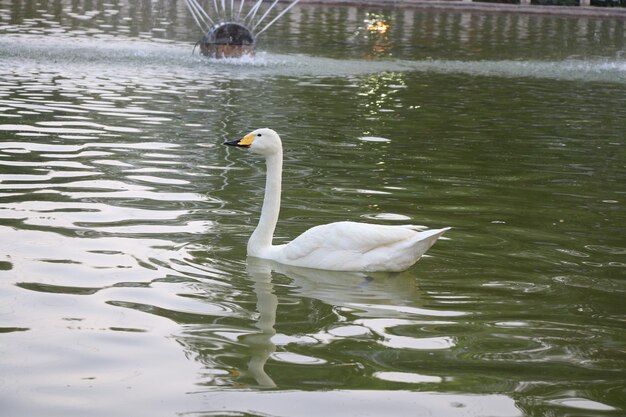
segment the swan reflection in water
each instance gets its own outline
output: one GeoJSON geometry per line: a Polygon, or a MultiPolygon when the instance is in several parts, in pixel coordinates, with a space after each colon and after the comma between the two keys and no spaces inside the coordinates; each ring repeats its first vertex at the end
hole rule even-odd
{"type": "MultiPolygon", "coordinates": [[[[253,281],[253,286],[257,301],[256,306],[258,317],[255,326],[259,329],[259,333],[244,335],[240,340],[250,348],[250,358],[248,364],[248,372],[260,387],[276,387],[275,381],[265,372],[265,364],[276,351],[276,346],[273,339],[276,334],[275,328],[278,305],[278,299],[274,291],[272,279],[273,273],[281,274],[293,280],[291,287],[297,294],[322,301],[326,304],[354,309],[378,310],[385,310],[387,315],[390,306],[405,303],[414,298],[417,291],[414,275],[406,273],[375,273],[343,272],[311,269],[285,265],[272,261],[251,257],[247,257],[247,274],[253,281]]],[[[361,316],[369,315],[366,311],[361,316]]],[[[404,315],[399,311],[399,315],[404,315]]]]}

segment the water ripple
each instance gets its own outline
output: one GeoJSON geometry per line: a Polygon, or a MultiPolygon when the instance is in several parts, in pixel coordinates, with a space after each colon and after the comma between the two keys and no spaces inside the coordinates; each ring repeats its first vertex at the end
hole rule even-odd
{"type": "Polygon", "coordinates": [[[13,150],[18,149],[36,152],[76,152],[90,148],[102,148],[125,149],[143,150],[164,149],[170,149],[179,147],[175,144],[152,142],[126,143],[121,142],[117,143],[113,142],[98,142],[88,143],[81,145],[62,145],[42,143],[20,142],[0,142],[0,149],[5,150],[13,150]]]}
{"type": "MultiPolygon", "coordinates": [[[[421,326],[426,323],[409,320],[395,319],[364,319],[355,321],[355,324],[369,328],[373,333],[383,337],[378,343],[388,348],[401,349],[432,350],[450,349],[456,345],[452,337],[447,336],[429,337],[418,337],[414,335],[409,336],[399,335],[395,333],[402,333],[414,326],[421,326]]],[[[408,333],[413,333],[409,329],[408,333]]]]}

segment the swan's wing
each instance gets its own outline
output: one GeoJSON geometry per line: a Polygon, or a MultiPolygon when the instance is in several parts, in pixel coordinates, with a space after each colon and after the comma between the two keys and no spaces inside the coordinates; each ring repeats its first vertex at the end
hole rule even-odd
{"type": "Polygon", "coordinates": [[[336,256],[341,252],[353,255],[360,255],[385,246],[391,246],[409,239],[415,235],[416,231],[422,228],[418,226],[398,226],[376,225],[352,222],[338,222],[315,227],[308,230],[283,247],[283,253],[286,259],[292,262],[312,255],[319,257],[332,255],[336,256]]]}

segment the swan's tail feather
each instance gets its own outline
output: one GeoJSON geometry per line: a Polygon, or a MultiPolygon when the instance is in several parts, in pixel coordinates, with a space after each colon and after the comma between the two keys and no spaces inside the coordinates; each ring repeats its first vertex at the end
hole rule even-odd
{"type": "Polygon", "coordinates": [[[413,246],[414,253],[416,256],[416,260],[420,258],[446,231],[450,230],[450,227],[439,229],[435,229],[419,232],[416,236],[413,246]]]}

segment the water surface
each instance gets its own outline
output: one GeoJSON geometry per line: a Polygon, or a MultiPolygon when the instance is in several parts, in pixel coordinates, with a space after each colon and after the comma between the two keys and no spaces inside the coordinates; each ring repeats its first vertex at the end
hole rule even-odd
{"type": "Polygon", "coordinates": [[[4,414],[13,416],[156,415],[351,415],[590,416],[623,414],[626,404],[624,278],[626,243],[624,236],[626,70],[623,20],[300,6],[263,35],[256,58],[210,62],[190,54],[198,34],[183,6],[169,3],[1,2],[0,6],[0,402],[4,414]],[[220,145],[260,126],[274,127],[284,137],[285,159],[283,209],[275,240],[285,242],[313,225],[341,219],[454,227],[415,267],[400,275],[330,273],[246,259],[245,244],[255,225],[263,192],[264,164],[248,153],[220,145]],[[366,22],[375,14],[392,25],[386,34],[367,33],[366,22]]]}

